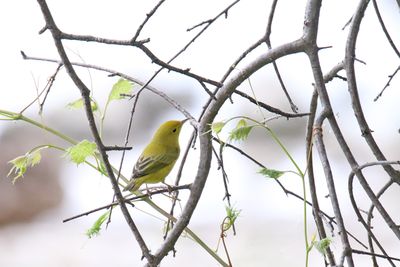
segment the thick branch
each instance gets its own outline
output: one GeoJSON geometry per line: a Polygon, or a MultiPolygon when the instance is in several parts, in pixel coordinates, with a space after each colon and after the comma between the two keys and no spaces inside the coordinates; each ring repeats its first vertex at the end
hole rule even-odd
{"type": "Polygon", "coordinates": [[[46,28],[50,30],[58,52],[67,72],[80,91],[84,101],[85,109],[90,128],[92,132],[95,141],[108,175],[122,212],[142,251],[148,262],[153,263],[153,257],[150,253],[140,233],[132,219],[127,208],[115,177],[106,152],[98,131],[96,125],[91,107],[90,96],[90,91],[80,79],[71,64],[61,41],[60,33],[53,19],[50,11],[45,0],[37,0],[40,6],[46,22],[46,28]]]}
{"type": "Polygon", "coordinates": [[[334,118],[332,109],[325,85],[324,79],[321,68],[318,55],[318,48],[316,42],[321,4],[321,0],[310,0],[307,4],[303,33],[303,37],[308,45],[306,49],[306,52],[309,58],[315,82],[315,86],[322,104],[322,109],[321,113],[316,120],[315,125],[316,132],[315,137],[315,141],[324,171],[334,213],[337,220],[341,239],[343,247],[343,254],[347,260],[349,267],[353,267],[354,265],[353,259],[351,253],[351,246],[348,237],[338,201],[333,177],[322,136],[322,124],[326,117],[327,118],[336,122],[334,118]]]}
{"type": "Polygon", "coordinates": [[[155,254],[155,263],[157,264],[161,262],[161,261],[173,247],[182,232],[189,222],[192,215],[201,195],[208,175],[212,154],[212,148],[210,130],[210,126],[219,110],[225,102],[232,94],[237,87],[250,76],[262,67],[281,57],[286,55],[300,52],[303,48],[303,44],[302,40],[298,40],[277,47],[262,55],[244,68],[242,72],[234,76],[226,82],[216,95],[217,99],[212,101],[205,112],[199,127],[200,149],[200,160],[196,177],[192,185],[190,195],[179,219],[170,233],[165,240],[162,246],[157,251],[155,254]]]}

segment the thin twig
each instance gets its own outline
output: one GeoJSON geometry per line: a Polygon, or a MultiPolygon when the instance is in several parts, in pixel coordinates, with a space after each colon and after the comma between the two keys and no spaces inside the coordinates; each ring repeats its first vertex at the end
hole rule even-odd
{"type": "Polygon", "coordinates": [[[131,40],[131,42],[135,43],[137,39],[141,32],[143,28],[150,18],[154,15],[157,10],[165,1],[166,0],[160,0],[149,13],[146,14],[146,18],[145,19],[139,27],[138,27],[136,32],[134,36],[131,40]]]}
{"type": "MultiPolygon", "coordinates": [[[[153,192],[135,196],[124,199],[125,204],[126,203],[130,202],[147,198],[151,196],[165,193],[169,192],[173,192],[186,189],[190,189],[191,184],[187,184],[183,185],[177,186],[172,186],[169,188],[165,188],[154,191],[153,192]]],[[[95,212],[113,207],[119,205],[119,201],[115,201],[111,203],[106,205],[104,205],[99,207],[79,214],[69,217],[63,220],[62,222],[65,223],[70,221],[81,217],[86,216],[95,212]]]]}
{"type": "MultiPolygon", "coordinates": [[[[221,145],[225,146],[234,150],[242,155],[257,165],[261,168],[266,168],[266,166],[261,163],[244,151],[233,145],[229,143],[225,143],[219,139],[214,137],[213,136],[213,141],[217,142],[221,145]]],[[[274,180],[279,186],[286,195],[291,195],[298,199],[304,202],[304,198],[290,190],[286,189],[283,185],[278,179],[274,179],[274,180]]],[[[329,216],[325,211],[320,210],[320,214],[321,214],[329,220],[327,221],[331,221],[335,224],[337,224],[333,217],[329,216]]],[[[362,242],[349,232],[347,232],[348,235],[352,237],[355,241],[365,248],[368,248],[362,242]]],[[[307,204],[312,207],[313,205],[310,201],[306,201],[307,204]]]]}
{"type": "Polygon", "coordinates": [[[384,92],[390,85],[390,83],[395,76],[398,72],[400,69],[400,65],[399,65],[396,70],[395,70],[393,74],[389,75],[389,78],[387,82],[381,91],[374,99],[375,102],[381,97],[384,92]]]}
{"type": "MultiPolygon", "coordinates": [[[[231,195],[229,191],[228,183],[229,181],[228,176],[225,170],[223,158],[223,145],[221,144],[220,143],[219,152],[218,154],[213,145],[213,148],[212,146],[213,153],[217,160],[218,164],[218,168],[221,170],[223,181],[225,191],[225,195],[223,199],[224,201],[226,198],[228,205],[228,207],[231,207],[231,195]]],[[[232,226],[233,234],[236,235],[236,231],[235,224],[232,224],[232,226]]]]}
{"type": "MultiPolygon", "coordinates": [[[[357,39],[361,23],[366,9],[368,5],[369,1],[360,1],[360,3],[355,14],[354,14],[346,44],[345,55],[345,68],[348,81],[348,90],[350,94],[353,111],[358,123],[361,133],[369,147],[378,161],[386,161],[386,158],[372,135],[372,132],[366,120],[360,101],[355,73],[354,62],[356,57],[355,52],[357,39]]],[[[386,172],[396,183],[400,185],[400,172],[396,170],[390,165],[384,165],[383,167],[386,172]]]]}
{"type": "MultiPolygon", "coordinates": [[[[148,86],[155,77],[165,68],[170,66],[169,64],[184,52],[191,44],[195,42],[195,40],[203,34],[205,30],[209,29],[208,28],[212,23],[212,22],[208,24],[198,33],[179,51],[169,60],[165,63],[158,59],[158,58],[151,56],[152,52],[146,48],[143,44],[138,46],[153,60],[153,63],[155,59],[160,64],[161,68],[156,71],[146,82],[142,87],[144,87],[148,86]]],[[[240,1],[241,0],[237,0],[231,4],[211,20],[216,21],[221,15],[226,14],[229,9],[233,7],[236,3],[240,1]]],[[[203,78],[203,80],[199,80],[200,76],[196,76],[199,77],[194,79],[196,79],[200,82],[201,81],[208,83],[217,87],[217,88],[222,86],[222,84],[208,79],[203,78]]],[[[191,73],[187,70],[189,69],[184,70],[178,69],[180,70],[174,70],[186,75],[190,75],[187,73],[191,73]]],[[[216,96],[212,94],[213,95],[209,95],[214,98],[216,96]]],[[[206,90],[207,93],[210,93],[210,90],[206,90]]]]}
{"type": "Polygon", "coordinates": [[[245,93],[241,91],[237,90],[235,90],[234,93],[243,97],[244,98],[245,98],[254,104],[258,105],[263,108],[273,113],[278,114],[289,119],[290,118],[302,117],[307,116],[310,114],[308,113],[289,113],[282,111],[279,109],[271,106],[265,103],[261,102],[257,100],[245,93]]]}
{"type": "MultiPolygon", "coordinates": [[[[365,251],[364,251],[353,249],[352,252],[356,254],[365,255],[369,255],[371,256],[383,258],[389,260],[400,261],[400,258],[393,257],[379,254],[369,252],[365,251]]],[[[396,265],[391,265],[394,266],[396,265]]]]}
{"type": "Polygon", "coordinates": [[[250,53],[259,46],[265,42],[264,38],[261,38],[253,44],[247,49],[231,64],[229,68],[225,73],[221,79],[220,83],[224,83],[229,76],[232,72],[243,59],[250,53]]]}
{"type": "MultiPolygon", "coordinates": [[[[268,19],[265,36],[265,42],[267,45],[270,50],[272,47],[271,43],[270,36],[272,32],[272,25],[276,7],[278,0],[274,0],[271,5],[270,13],[269,14],[268,19]]],[[[294,103],[290,96],[279,71],[276,61],[273,61],[272,64],[277,77],[283,91],[285,95],[288,100],[290,105],[293,112],[296,113],[298,112],[298,108],[294,103]]]]}
{"type": "MultiPolygon", "coordinates": [[[[372,229],[372,223],[373,213],[375,206],[372,204],[368,210],[367,223],[369,229],[372,229]]],[[[377,198],[380,198],[389,187],[393,184],[393,180],[390,180],[379,190],[377,194],[377,198]]],[[[372,241],[373,241],[371,236],[369,235],[368,234],[368,239],[369,249],[371,253],[375,253],[374,249],[374,245],[372,241]]],[[[378,266],[376,258],[376,256],[372,255],[372,260],[374,264],[374,266],[378,266]]]]}
{"type": "MultiPolygon", "coordinates": [[[[143,87],[135,94],[135,98],[133,102],[131,110],[128,124],[125,136],[124,147],[127,147],[132,126],[134,113],[138,102],[139,97],[141,93],[145,88],[146,87],[143,87]]],[[[118,171],[117,179],[117,183],[118,182],[121,175],[121,172],[123,164],[125,158],[125,154],[126,150],[123,150],[123,153],[122,153],[118,171]]],[[[107,228],[108,226],[111,221],[113,208],[111,206],[110,212],[106,225],[107,228]]],[[[114,193],[112,200],[113,203],[116,197],[116,194],[114,193]]]]}
{"type": "Polygon", "coordinates": [[[229,266],[229,267],[233,267],[230,257],[229,250],[228,252],[227,246],[225,240],[226,234],[226,230],[224,228],[225,222],[226,220],[230,220],[231,219],[227,217],[226,216],[221,224],[220,228],[221,228],[220,238],[222,241],[225,253],[226,254],[229,266]]]}
{"type": "MultiPolygon", "coordinates": [[[[40,96],[45,92],[46,92],[44,97],[41,103],[39,103],[39,114],[41,114],[43,110],[43,107],[51,88],[59,71],[63,65],[61,64],[59,64],[54,73],[54,74],[50,76],[45,87],[43,89],[32,102],[31,102],[24,108],[20,111],[21,114],[25,111],[34,103],[39,100],[40,96]]],[[[22,51],[21,50],[21,54],[24,59],[26,59],[26,56],[24,52],[22,51]]]]}
{"type": "Polygon", "coordinates": [[[130,150],[132,149],[132,147],[128,147],[126,146],[122,147],[118,146],[106,146],[104,147],[105,151],[115,151],[130,150]]]}
{"type": "MultiPolygon", "coordinates": [[[[129,75],[119,71],[99,66],[95,65],[78,62],[69,62],[74,66],[78,66],[80,67],[93,69],[109,73],[113,76],[118,76],[126,79],[134,83],[138,84],[142,86],[146,83],[129,75]]],[[[195,121],[192,115],[176,101],[163,92],[159,90],[153,86],[147,84],[146,88],[153,93],[161,97],[176,109],[182,113],[186,118],[190,118],[191,122],[195,121]]],[[[38,57],[34,57],[25,55],[24,60],[34,60],[39,61],[50,62],[59,64],[63,62],[58,60],[38,57]]]]}
{"type": "Polygon", "coordinates": [[[393,50],[400,59],[400,52],[394,43],[384,23],[378,7],[376,0],[372,0],[373,6],[380,24],[385,35],[385,36],[393,50]]]}

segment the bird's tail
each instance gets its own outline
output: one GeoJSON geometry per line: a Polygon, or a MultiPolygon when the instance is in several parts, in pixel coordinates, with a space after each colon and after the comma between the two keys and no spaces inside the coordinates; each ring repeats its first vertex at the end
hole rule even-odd
{"type": "Polygon", "coordinates": [[[141,184],[136,181],[136,179],[132,179],[125,187],[123,190],[124,191],[129,191],[133,192],[138,190],[141,185],[141,184]]]}

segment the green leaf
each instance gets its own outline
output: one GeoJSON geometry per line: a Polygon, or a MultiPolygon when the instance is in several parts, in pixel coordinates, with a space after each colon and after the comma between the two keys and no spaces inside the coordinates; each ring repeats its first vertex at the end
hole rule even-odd
{"type": "Polygon", "coordinates": [[[74,101],[67,104],[67,107],[71,109],[79,109],[83,107],[83,100],[84,99],[80,98],[79,99],[74,101]]]}
{"type": "Polygon", "coordinates": [[[225,126],[225,123],[223,122],[214,122],[213,124],[212,122],[211,128],[214,133],[219,134],[224,126],[225,126]]]}
{"type": "Polygon", "coordinates": [[[124,98],[126,97],[120,94],[131,94],[133,89],[133,86],[131,82],[125,79],[121,78],[122,79],[119,79],[117,83],[114,84],[108,98],[107,104],[113,100],[119,100],[124,98]]]}
{"type": "Polygon", "coordinates": [[[98,110],[98,106],[96,102],[95,101],[91,99],[91,107],[92,111],[94,111],[98,110]]]}
{"type": "Polygon", "coordinates": [[[41,159],[41,155],[40,150],[36,150],[31,153],[31,161],[30,163],[31,167],[32,167],[40,163],[41,159]]]}
{"type": "Polygon", "coordinates": [[[248,126],[246,120],[242,119],[241,119],[233,130],[230,132],[229,137],[229,141],[233,141],[231,140],[237,141],[241,141],[245,140],[248,136],[250,132],[254,126],[248,126]]]}
{"type": "MultiPolygon", "coordinates": [[[[67,107],[71,109],[80,109],[84,107],[84,103],[82,98],[80,98],[76,100],[67,104],[67,107]]],[[[98,108],[98,106],[96,102],[91,99],[91,107],[92,111],[96,111],[98,108]]]]}
{"type": "Polygon", "coordinates": [[[71,160],[73,162],[79,165],[79,164],[84,162],[88,156],[95,156],[96,146],[96,144],[87,140],[84,140],[82,141],[76,145],[68,148],[67,150],[66,148],[66,154],[71,160]]]}
{"type": "Polygon", "coordinates": [[[91,237],[98,236],[100,233],[101,227],[104,222],[109,218],[110,212],[111,211],[107,211],[107,212],[101,215],[94,223],[91,228],[86,231],[86,236],[87,234],[88,238],[93,238],[91,237]]]}
{"type": "Polygon", "coordinates": [[[21,177],[25,174],[28,168],[28,167],[32,167],[40,163],[41,159],[41,153],[40,151],[45,148],[47,148],[47,146],[43,146],[43,147],[33,149],[33,150],[27,152],[25,155],[17,157],[9,161],[9,163],[13,165],[9,172],[7,176],[9,176],[14,172],[15,176],[13,178],[12,182],[14,183],[21,177]]]}
{"type": "Polygon", "coordinates": [[[22,156],[20,156],[8,162],[13,165],[9,172],[7,176],[10,176],[14,171],[15,175],[12,180],[12,183],[15,183],[18,178],[23,177],[27,169],[28,165],[26,155],[22,156]]]}
{"type": "Polygon", "coordinates": [[[316,247],[316,248],[321,254],[325,255],[327,249],[330,245],[332,243],[332,239],[329,237],[327,237],[318,241],[312,241],[312,245],[316,247]]]}
{"type": "Polygon", "coordinates": [[[234,224],[236,220],[240,214],[241,210],[238,210],[231,206],[227,206],[225,207],[226,211],[226,216],[223,222],[222,229],[224,232],[230,229],[234,224]]]}
{"type": "Polygon", "coordinates": [[[276,179],[280,178],[285,172],[286,171],[273,170],[275,169],[262,168],[257,172],[269,178],[276,179]]]}

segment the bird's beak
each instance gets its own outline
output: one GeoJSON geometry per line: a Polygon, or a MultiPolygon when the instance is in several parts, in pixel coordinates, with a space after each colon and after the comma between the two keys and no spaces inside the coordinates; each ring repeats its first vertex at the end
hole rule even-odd
{"type": "Polygon", "coordinates": [[[181,124],[183,124],[190,119],[188,118],[183,120],[182,119],[181,124]]]}

